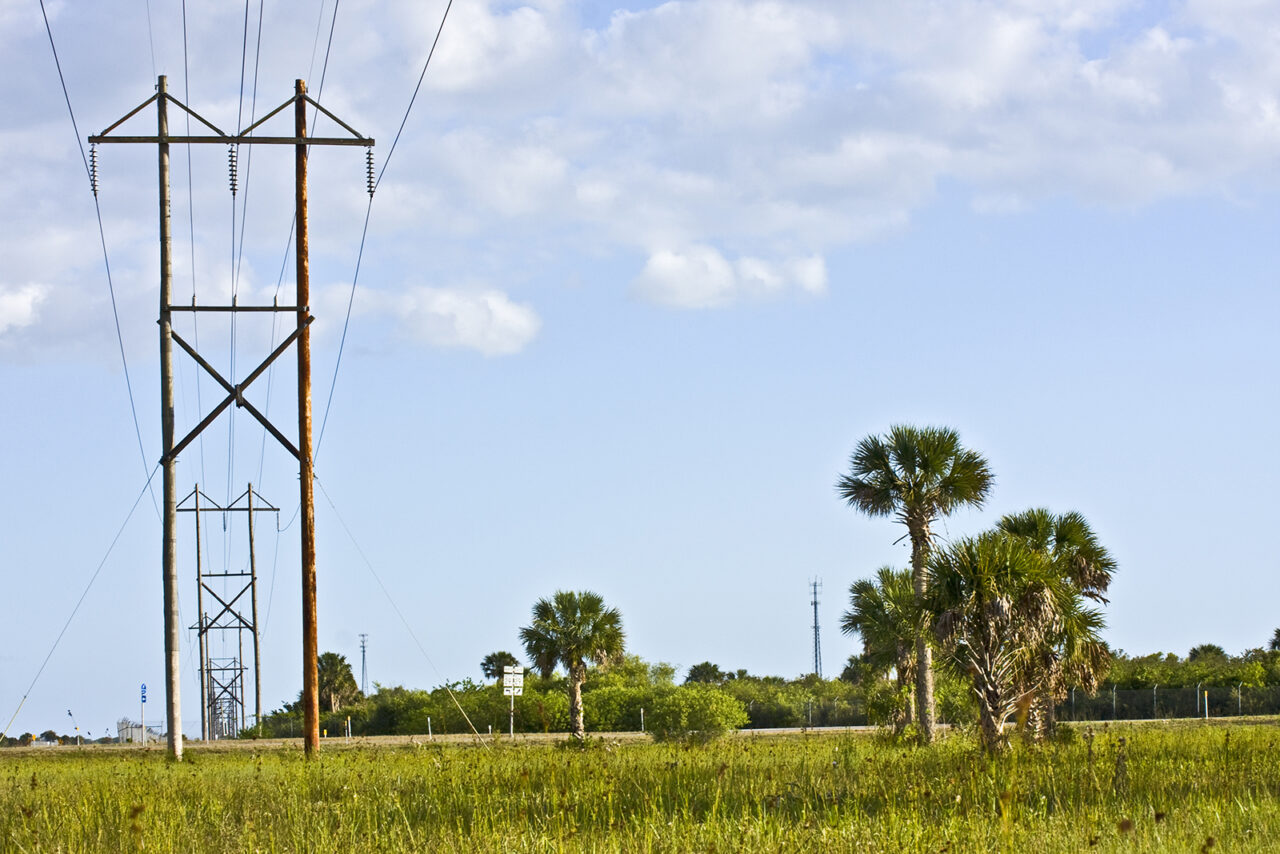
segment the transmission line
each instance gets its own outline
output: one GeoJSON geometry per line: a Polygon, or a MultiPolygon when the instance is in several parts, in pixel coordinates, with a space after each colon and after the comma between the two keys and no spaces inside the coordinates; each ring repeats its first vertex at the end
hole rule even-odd
{"type": "MultiPolygon", "coordinates": [[[[187,142],[186,147],[188,172],[187,176],[188,190],[190,256],[193,304],[196,299],[196,249],[194,231],[194,205],[192,157],[192,145],[187,142]]],[[[184,93],[184,101],[190,104],[188,36],[186,5],[186,0],[182,0],[184,93]]],[[[205,469],[204,436],[202,432],[199,438],[200,474],[200,482],[208,483],[205,469]]],[[[197,409],[203,413],[201,389],[202,385],[202,378],[200,373],[196,371],[195,378],[197,409]]],[[[199,312],[192,312],[193,338],[195,348],[199,350],[198,323],[199,312]]],[[[186,134],[190,137],[190,113],[184,109],[183,113],[186,124],[186,134]]]]}
{"type": "MultiPolygon", "coordinates": [[[[39,1],[49,42],[78,147],[87,176],[90,181],[93,192],[95,210],[114,323],[136,437],[144,471],[147,471],[147,459],[137,414],[120,323],[105,237],[105,233],[97,191],[96,170],[92,169],[82,143],[76,120],[45,7],[44,0],[39,1]]],[[[159,517],[158,505],[152,491],[151,496],[153,507],[159,517]]]]}
{"type": "Polygon", "coordinates": [[[350,322],[357,283],[368,230],[374,195],[389,164],[416,100],[452,5],[453,0],[448,0],[447,4],[417,83],[396,134],[376,178],[372,183],[369,192],[370,197],[367,209],[350,293],[333,374],[315,450],[315,456],[317,459],[331,409],[338,373],[341,363],[350,322]]]}
{"type": "Polygon", "coordinates": [[[96,580],[125,530],[143,496],[149,491],[154,474],[161,468],[158,463],[151,471],[107,549],[57,636],[16,708],[3,731],[0,731],[0,738],[8,732],[44,671],[96,580]]]}
{"type": "Polygon", "coordinates": [[[317,477],[315,481],[345,532],[363,561],[366,567],[424,658],[442,681],[443,686],[475,735],[479,738],[478,731],[450,688],[446,677],[435,664],[388,590],[375,570],[373,565],[327,492],[322,481],[317,477]]]}

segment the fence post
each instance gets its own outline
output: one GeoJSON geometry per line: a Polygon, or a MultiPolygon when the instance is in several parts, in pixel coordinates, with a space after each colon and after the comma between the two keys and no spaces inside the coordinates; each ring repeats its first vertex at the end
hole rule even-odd
{"type": "Polygon", "coordinates": [[[1238,700],[1238,716],[1242,715],[1242,683],[1243,682],[1239,683],[1237,688],[1238,700]]]}
{"type": "Polygon", "coordinates": [[[1113,704],[1113,720],[1117,719],[1116,689],[1117,687],[1113,684],[1112,692],[1113,704]]]}
{"type": "Polygon", "coordinates": [[[1153,720],[1158,719],[1158,713],[1157,696],[1158,684],[1153,685],[1153,720]]]}

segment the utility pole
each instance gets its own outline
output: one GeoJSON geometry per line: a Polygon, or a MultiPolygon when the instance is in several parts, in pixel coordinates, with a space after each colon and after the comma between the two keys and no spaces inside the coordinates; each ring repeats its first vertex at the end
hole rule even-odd
{"type": "Polygon", "coordinates": [[[227,506],[221,506],[203,493],[198,484],[178,503],[177,512],[195,514],[196,583],[198,610],[197,623],[190,627],[197,631],[200,656],[200,682],[202,699],[201,738],[234,737],[243,728],[247,697],[243,683],[243,631],[251,633],[255,679],[254,726],[259,725],[261,718],[261,666],[255,535],[255,514],[263,512],[275,513],[279,528],[279,509],[262,500],[250,483],[244,492],[227,506]],[[203,551],[201,514],[216,513],[226,518],[227,514],[246,513],[248,525],[249,571],[205,572],[202,561],[203,551]],[[218,667],[210,667],[209,636],[211,631],[236,632],[242,655],[229,666],[224,660],[218,667]],[[207,594],[217,609],[212,618],[204,609],[204,598],[207,594]],[[239,712],[241,726],[228,726],[226,722],[235,716],[239,712]],[[247,595],[250,602],[248,611],[241,602],[247,595]],[[221,588],[212,584],[211,579],[221,580],[221,588]],[[227,590],[228,581],[234,586],[227,590]]]}
{"type": "Polygon", "coordinates": [[[822,676],[820,640],[820,627],[818,615],[819,595],[822,586],[821,579],[816,578],[810,581],[813,616],[813,671],[818,677],[822,676]]]}
{"type": "Polygon", "coordinates": [[[246,491],[251,587],[251,611],[255,684],[254,724],[261,736],[261,665],[256,563],[254,529],[253,485],[249,483],[246,491]]]}
{"type": "Polygon", "coordinates": [[[172,301],[172,271],[170,215],[170,175],[167,103],[167,78],[161,75],[157,83],[159,176],[160,286],[159,299],[160,359],[163,483],[162,583],[164,607],[167,749],[173,760],[181,760],[183,749],[180,690],[180,655],[176,515],[176,459],[172,453],[174,438],[174,403],[172,318],[170,308],[172,301]]]}
{"type": "Polygon", "coordinates": [[[359,633],[360,640],[361,658],[361,693],[367,696],[368,692],[367,669],[367,661],[366,657],[368,633],[359,633]]]}
{"type": "Polygon", "coordinates": [[[304,81],[298,78],[295,82],[295,136],[299,142],[295,147],[296,233],[296,273],[298,351],[298,397],[301,557],[303,648],[303,703],[305,752],[311,756],[319,747],[318,654],[314,522],[310,352],[309,347],[309,262],[307,204],[307,145],[301,141],[306,139],[306,90],[304,81]]]}
{"type": "Polygon", "coordinates": [[[155,94],[96,136],[88,137],[91,145],[110,143],[156,143],[159,153],[161,271],[160,294],[161,403],[164,485],[163,570],[166,675],[169,754],[177,760],[183,755],[179,689],[179,643],[176,565],[176,460],[181,451],[233,403],[252,414],[299,462],[303,606],[303,699],[306,755],[312,756],[319,748],[315,551],[309,326],[315,317],[310,313],[307,214],[307,150],[313,145],[351,145],[371,149],[375,140],[362,136],[307,95],[304,80],[296,80],[294,96],[237,134],[227,134],[168,93],[166,76],[159,76],[155,94]],[[292,145],[295,149],[295,194],[297,225],[297,297],[295,306],[196,306],[173,305],[169,209],[169,144],[217,143],[231,147],[254,144],[292,145]],[[172,311],[257,312],[295,312],[297,328],[252,372],[239,383],[226,379],[171,328],[172,311]],[[294,342],[298,342],[298,446],[294,446],[260,411],[245,399],[244,391],[294,342]],[[174,442],[174,404],[172,346],[176,341],[228,394],[182,441],[174,442]],[[157,106],[157,132],[155,136],[130,136],[111,133],[154,102],[157,106]],[[305,112],[308,104],[332,120],[351,136],[327,138],[307,137],[305,112]],[[167,107],[172,102],[209,130],[203,135],[169,135],[167,107]],[[253,136],[258,128],[292,104],[296,115],[292,136],[253,136]]]}

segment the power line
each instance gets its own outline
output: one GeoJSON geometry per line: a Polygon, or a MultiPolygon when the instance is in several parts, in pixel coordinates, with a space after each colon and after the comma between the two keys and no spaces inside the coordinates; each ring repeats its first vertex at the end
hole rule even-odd
{"type": "Polygon", "coordinates": [[[154,475],[160,468],[158,463],[151,471],[127,514],[72,610],[20,701],[4,730],[0,732],[0,737],[5,734],[13,724],[34,687],[43,673],[57,648],[126,528],[143,496],[148,492],[154,475]]]}
{"type": "Polygon", "coordinates": [[[367,209],[352,283],[331,384],[327,399],[326,406],[316,444],[315,457],[318,457],[331,407],[348,331],[370,218],[374,194],[389,164],[416,100],[452,5],[453,0],[449,0],[447,4],[424,65],[399,127],[378,174],[370,189],[370,198],[367,209]]]}
{"type": "MultiPolygon", "coordinates": [[[[336,19],[338,11],[339,0],[335,0],[333,12],[331,18],[331,24],[323,63],[320,83],[317,92],[317,100],[322,95],[333,39],[334,33],[336,26],[336,19]]],[[[313,116],[318,114],[313,111],[313,116]]]]}
{"type": "Polygon", "coordinates": [[[447,679],[435,664],[391,595],[374,568],[371,562],[325,489],[322,481],[317,477],[315,481],[345,532],[394,611],[424,658],[443,682],[443,686],[474,733],[479,738],[479,733],[452,691],[449,687],[447,679]]]}
{"type": "Polygon", "coordinates": [[[154,40],[151,11],[150,0],[146,0],[146,9],[148,33],[152,73],[152,78],[157,77],[154,40]]]}
{"type": "MultiPolygon", "coordinates": [[[[90,180],[93,191],[94,205],[113,315],[114,322],[134,427],[144,471],[147,467],[147,458],[141,434],[131,382],[120,323],[109,260],[101,211],[96,188],[96,172],[91,168],[83,146],[63,73],[43,0],[39,1],[49,42],[78,147],[86,173],[90,180]]],[[[155,511],[159,517],[158,505],[153,492],[151,496],[155,511]]]]}
{"type": "MultiPolygon", "coordinates": [[[[188,173],[187,177],[188,189],[190,256],[193,304],[196,299],[196,252],[194,230],[194,201],[192,169],[192,144],[186,143],[188,173]]],[[[184,101],[190,104],[188,36],[186,0],[182,0],[183,52],[184,87],[184,101]]],[[[204,438],[202,433],[199,439],[200,473],[200,482],[208,483],[205,469],[204,438]]],[[[202,375],[196,371],[195,381],[198,410],[203,411],[201,390],[202,386],[202,375]]],[[[199,313],[192,311],[193,337],[194,345],[199,350],[198,323],[199,313]]],[[[187,133],[190,137],[190,112],[183,110],[187,133]]]]}
{"type": "MultiPolygon", "coordinates": [[[[338,0],[335,0],[326,50],[323,60],[321,78],[317,93],[317,100],[322,98],[338,11],[338,0]]],[[[296,227],[296,215],[291,224],[275,292],[277,299],[281,288],[289,254],[292,248],[294,231],[296,227]]],[[[314,40],[309,77],[313,70],[325,4],[322,0],[314,40]]],[[[269,412],[270,394],[274,369],[274,365],[268,370],[267,383],[266,411],[269,412]]],[[[260,453],[259,480],[261,476],[267,436],[264,429],[260,453]]],[[[328,408],[327,406],[316,446],[317,453],[324,431],[324,422],[327,421],[328,408]]],[[[271,340],[274,346],[277,330],[277,318],[273,313],[271,340]]],[[[319,113],[318,109],[312,109],[313,123],[318,120],[319,113]]],[[[362,231],[361,252],[364,244],[364,235],[362,231]]],[[[365,227],[367,233],[368,217],[367,211],[365,227]]],[[[332,399],[332,384],[329,398],[332,399]]],[[[359,261],[357,261],[357,277],[358,275],[359,261]]]]}

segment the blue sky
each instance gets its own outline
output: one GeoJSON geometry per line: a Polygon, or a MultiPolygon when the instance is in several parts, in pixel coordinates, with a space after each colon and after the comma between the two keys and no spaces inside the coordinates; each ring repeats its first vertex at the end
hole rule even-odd
{"type": "MultiPolygon", "coordinates": [[[[829,674],[859,645],[836,628],[849,583],[908,556],[898,525],[859,517],[836,500],[833,485],[857,439],[898,422],[949,425],[989,458],[998,480],[987,508],[949,518],[943,537],[979,532],[1004,513],[1037,506],[1084,512],[1119,559],[1106,637],[1131,654],[1216,642],[1233,651],[1264,644],[1276,626],[1276,558],[1266,539],[1274,517],[1280,174],[1280,13],[1262,3],[773,3],[726,0],[628,4],[459,0],[375,200],[346,346],[318,459],[320,644],[359,662],[358,633],[370,634],[370,680],[421,687],[474,676],[485,653],[513,649],[534,600],[559,588],[594,589],[623,611],[631,651],[684,668],[701,661],[794,677],[811,665],[807,580],[822,577],[823,655],[829,674]],[[422,655],[363,560],[365,556],[430,656],[422,655]]],[[[102,146],[100,204],[144,452],[134,432],[92,205],[37,6],[1,1],[0,382],[10,401],[0,422],[0,564],[11,592],[0,606],[0,712],[7,722],[159,456],[154,150],[102,146]]],[[[143,3],[47,4],[81,135],[96,133],[151,94],[157,72],[197,110],[225,128],[287,99],[298,76],[316,93],[333,4],[266,4],[256,105],[251,100],[258,4],[251,3],[249,86],[239,99],[244,8],[188,2],[189,82],[184,80],[180,6],[143,3]]],[[[138,682],[150,683],[150,718],[162,712],[158,512],[144,497],[11,730],[59,728],[68,708],[93,733],[136,709],[138,682]]],[[[194,149],[189,198],[186,150],[174,150],[175,292],[205,302],[270,300],[287,257],[292,172],[287,152],[241,154],[242,262],[235,278],[224,150],[194,149]]],[[[444,3],[346,2],[338,10],[322,102],[377,141],[380,169],[407,105],[444,3]]],[[[311,158],[316,415],[324,414],[367,201],[359,153],[329,149],[311,158]]],[[[180,493],[199,480],[215,499],[238,495],[249,481],[289,519],[297,505],[296,473],[245,414],[222,420],[180,460],[180,493]]],[[[264,618],[264,706],[273,709],[299,689],[297,524],[277,535],[264,521],[258,537],[264,618]]],[[[178,423],[193,425],[215,390],[181,362],[178,423]]],[[[270,349],[270,323],[246,319],[235,329],[239,375],[270,349]]],[[[252,399],[289,425],[294,381],[286,368],[252,399]]],[[[244,531],[234,525],[207,543],[213,565],[242,564],[244,531]]],[[[199,327],[202,348],[223,368],[231,362],[230,329],[210,319],[199,327]]],[[[183,621],[195,622],[193,544],[182,531],[183,621]]],[[[198,729],[192,632],[183,656],[186,729],[198,729]]],[[[288,260],[280,300],[294,285],[288,260]]]]}

